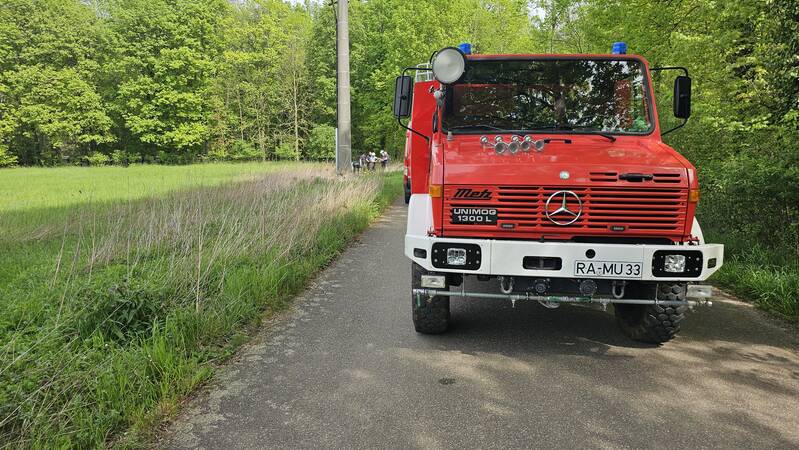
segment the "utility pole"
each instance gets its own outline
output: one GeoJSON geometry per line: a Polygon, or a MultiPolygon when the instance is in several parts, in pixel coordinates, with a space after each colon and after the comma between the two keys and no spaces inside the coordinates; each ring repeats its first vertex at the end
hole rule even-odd
{"type": "Polygon", "coordinates": [[[348,0],[338,0],[337,29],[337,118],[336,171],[338,175],[345,175],[350,173],[352,169],[351,138],[350,78],[348,21],[348,0]]]}

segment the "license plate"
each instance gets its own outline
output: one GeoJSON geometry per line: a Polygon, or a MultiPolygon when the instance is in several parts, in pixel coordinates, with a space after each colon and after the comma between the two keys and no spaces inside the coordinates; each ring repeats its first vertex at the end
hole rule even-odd
{"type": "Polygon", "coordinates": [[[636,262],[589,261],[575,261],[575,276],[582,276],[592,278],[642,278],[642,263],[636,262]]]}
{"type": "Polygon", "coordinates": [[[453,224],[497,224],[497,210],[494,208],[479,208],[458,207],[451,209],[451,218],[453,224]]]}

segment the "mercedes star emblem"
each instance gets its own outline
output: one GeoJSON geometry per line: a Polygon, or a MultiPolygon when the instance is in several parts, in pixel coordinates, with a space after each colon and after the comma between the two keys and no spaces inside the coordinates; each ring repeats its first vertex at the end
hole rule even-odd
{"type": "MultiPolygon", "coordinates": [[[[578,220],[582,214],[583,208],[581,200],[578,195],[571,191],[562,190],[554,193],[548,198],[545,204],[545,216],[553,223],[560,226],[570,225],[578,220]],[[577,202],[577,210],[573,211],[568,203],[569,198],[575,198],[577,202]],[[561,206],[550,212],[550,205],[554,201],[561,206]]],[[[575,206],[571,205],[572,209],[575,206]]]]}

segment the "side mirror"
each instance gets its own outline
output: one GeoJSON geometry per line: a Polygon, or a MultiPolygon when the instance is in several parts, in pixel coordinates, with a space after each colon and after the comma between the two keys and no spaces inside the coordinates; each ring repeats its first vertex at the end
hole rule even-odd
{"type": "Polygon", "coordinates": [[[674,87],[674,99],[673,108],[675,117],[685,119],[687,120],[691,114],[691,78],[687,76],[679,76],[675,78],[674,87]]]}
{"type": "Polygon", "coordinates": [[[400,118],[409,117],[411,114],[411,110],[413,91],[413,80],[411,76],[400,76],[396,78],[395,87],[393,112],[396,118],[400,118]]]}

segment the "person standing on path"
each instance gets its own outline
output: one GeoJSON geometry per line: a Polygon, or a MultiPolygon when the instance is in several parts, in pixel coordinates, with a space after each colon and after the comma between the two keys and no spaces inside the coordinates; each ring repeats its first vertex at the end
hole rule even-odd
{"type": "Polygon", "coordinates": [[[387,166],[389,160],[389,156],[387,152],[385,150],[381,150],[380,153],[380,160],[382,169],[384,170],[388,167],[387,166]]]}
{"type": "Polygon", "coordinates": [[[377,159],[377,158],[374,151],[368,153],[368,165],[369,171],[374,171],[376,165],[377,159]]]}

